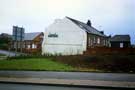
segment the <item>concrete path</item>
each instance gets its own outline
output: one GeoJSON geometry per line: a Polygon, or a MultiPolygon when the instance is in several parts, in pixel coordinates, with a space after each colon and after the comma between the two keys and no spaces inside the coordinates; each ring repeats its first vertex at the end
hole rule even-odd
{"type": "Polygon", "coordinates": [[[98,87],[102,88],[100,87],[105,88],[121,88],[125,89],[123,88],[127,89],[126,88],[132,89],[134,88],[135,90],[135,82],[128,82],[112,81],[106,81],[90,80],[77,80],[61,79],[49,79],[33,78],[9,78],[1,77],[0,80],[0,82],[5,83],[12,83],[27,84],[31,84],[46,85],[52,85],[57,86],[55,85],[62,86],[69,86],[84,87],[98,87]]]}

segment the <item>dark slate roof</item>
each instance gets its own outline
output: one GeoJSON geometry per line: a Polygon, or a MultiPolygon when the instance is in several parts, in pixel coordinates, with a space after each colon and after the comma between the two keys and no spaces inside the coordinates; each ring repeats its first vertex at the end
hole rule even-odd
{"type": "Polygon", "coordinates": [[[43,32],[34,32],[30,33],[25,33],[24,40],[32,40],[38,36],[38,35],[42,33],[43,32]]]}
{"type": "Polygon", "coordinates": [[[12,38],[12,35],[6,33],[2,33],[1,32],[0,37],[3,37],[12,38]]]}
{"type": "Polygon", "coordinates": [[[105,37],[107,37],[107,36],[103,34],[99,31],[93,27],[88,25],[87,24],[74,19],[73,19],[69,17],[65,17],[67,18],[73,22],[81,28],[87,32],[93,34],[105,37]]]}
{"type": "Polygon", "coordinates": [[[130,35],[117,35],[113,36],[110,40],[112,42],[130,42],[130,35]]]}

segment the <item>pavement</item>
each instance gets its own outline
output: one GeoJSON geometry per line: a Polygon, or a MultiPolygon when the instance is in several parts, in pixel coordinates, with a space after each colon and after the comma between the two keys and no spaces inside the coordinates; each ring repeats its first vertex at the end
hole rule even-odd
{"type": "Polygon", "coordinates": [[[57,86],[55,85],[64,86],[69,86],[84,87],[95,87],[110,88],[123,88],[127,89],[126,88],[132,89],[134,88],[135,90],[135,82],[128,82],[112,81],[107,81],[91,80],[77,80],[61,79],[47,79],[43,78],[45,79],[37,78],[14,78],[0,77],[0,82],[3,83],[12,83],[27,84],[31,84],[46,85],[53,85],[57,86]]]}
{"type": "Polygon", "coordinates": [[[114,81],[129,82],[135,82],[135,74],[119,73],[98,73],[82,72],[61,72],[45,71],[0,71],[0,77],[10,77],[25,78],[40,78],[45,79],[43,78],[54,79],[62,79],[77,80],[92,80],[107,81],[114,81]]]}
{"type": "Polygon", "coordinates": [[[36,76],[33,77],[27,76],[21,76],[22,73],[24,72],[25,74],[26,75],[26,73],[29,73],[33,74],[31,70],[30,73],[29,71],[18,71],[17,74],[20,72],[21,73],[17,76],[21,75],[20,76],[22,77],[11,76],[13,75],[11,73],[16,73],[16,71],[5,71],[6,72],[4,73],[9,72],[6,74],[10,73],[11,74],[8,76],[1,75],[3,71],[0,71],[0,81],[2,83],[13,83],[17,84],[15,83],[24,84],[32,84],[45,85],[64,86],[68,86],[85,87],[97,87],[102,88],[100,87],[105,88],[116,88],[120,89],[121,88],[125,89],[126,88],[131,89],[135,89],[135,81],[133,80],[124,80],[123,81],[124,77],[129,76],[126,78],[130,78],[134,79],[135,75],[133,74],[121,74],[105,73],[91,73],[75,72],[42,72],[44,71],[36,72],[34,73],[40,74],[38,73],[44,74],[42,73],[50,74],[50,75],[51,77],[46,76],[42,77],[36,76]],[[100,76],[100,79],[103,74],[104,76],[104,77],[109,74],[111,78],[112,77],[113,77],[112,79],[116,77],[117,76],[117,78],[121,76],[122,76],[122,79],[119,80],[99,79],[100,76]],[[85,75],[86,73],[86,76],[94,75],[96,75],[94,76],[98,78],[92,79],[88,78],[88,80],[85,76],[81,76],[79,75],[85,75]],[[77,78],[69,78],[73,76],[70,74],[76,75],[78,78],[78,75],[82,78],[81,79],[77,78]],[[64,78],[60,78],[57,76],[61,75],[61,77],[63,76],[61,74],[65,74],[66,78],[65,76],[64,78]],[[53,74],[55,76],[56,74],[56,77],[55,77],[51,76],[53,74]],[[67,76],[66,76],[66,75],[67,73],[67,76]],[[116,76],[114,76],[115,74],[116,76]],[[68,77],[68,78],[67,78],[66,77],[68,77]]]}

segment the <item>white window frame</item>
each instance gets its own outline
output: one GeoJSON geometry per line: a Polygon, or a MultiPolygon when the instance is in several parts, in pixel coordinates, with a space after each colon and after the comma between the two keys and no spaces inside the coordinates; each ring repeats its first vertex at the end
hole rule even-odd
{"type": "Polygon", "coordinates": [[[34,42],[32,45],[32,49],[36,48],[35,47],[34,42]]]}
{"type": "Polygon", "coordinates": [[[91,46],[91,38],[89,37],[88,43],[89,41],[88,46],[91,46]]]}
{"type": "Polygon", "coordinates": [[[37,45],[33,43],[32,45],[32,49],[36,49],[37,47],[37,45]]]}
{"type": "Polygon", "coordinates": [[[124,47],[124,43],[120,43],[120,48],[123,48],[124,47]]]}
{"type": "Polygon", "coordinates": [[[36,43],[34,46],[35,50],[37,47],[36,43]]]}
{"type": "Polygon", "coordinates": [[[96,42],[96,37],[94,37],[94,45],[96,42]]]}
{"type": "Polygon", "coordinates": [[[30,49],[31,47],[31,45],[27,45],[27,48],[30,49]]]}
{"type": "Polygon", "coordinates": [[[97,43],[100,44],[100,38],[97,38],[97,43]]]}

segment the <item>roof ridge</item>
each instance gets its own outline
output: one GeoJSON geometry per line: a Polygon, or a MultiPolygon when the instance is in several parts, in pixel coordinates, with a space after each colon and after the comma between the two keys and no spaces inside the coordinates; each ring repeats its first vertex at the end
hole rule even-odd
{"type": "Polygon", "coordinates": [[[80,21],[66,16],[66,18],[70,20],[74,23],[78,25],[81,25],[86,31],[86,32],[99,35],[101,36],[105,36],[107,35],[103,34],[98,30],[92,26],[90,26],[85,23],[80,21]],[[90,32],[90,28],[94,30],[93,31],[91,30],[90,32]],[[83,24],[85,25],[82,25],[83,24]],[[95,32],[94,33],[94,31],[95,31],[95,32]]]}
{"type": "Polygon", "coordinates": [[[130,35],[115,35],[109,40],[112,41],[130,41],[130,35]]]}
{"type": "Polygon", "coordinates": [[[66,18],[71,19],[69,20],[73,20],[79,22],[80,22],[87,25],[87,24],[81,21],[71,18],[66,16],[66,18]]]}
{"type": "Polygon", "coordinates": [[[113,35],[116,36],[131,36],[128,34],[115,34],[117,35],[113,35]]]}
{"type": "Polygon", "coordinates": [[[24,34],[33,33],[43,33],[41,32],[29,32],[27,33],[24,34]]]}
{"type": "Polygon", "coordinates": [[[41,33],[43,32],[32,32],[30,33],[25,33],[24,38],[24,40],[32,40],[36,37],[41,33]]]}

